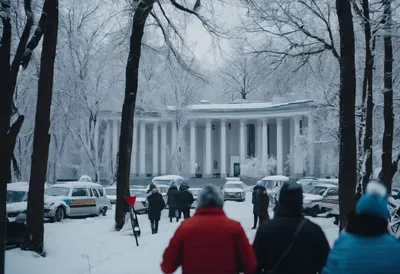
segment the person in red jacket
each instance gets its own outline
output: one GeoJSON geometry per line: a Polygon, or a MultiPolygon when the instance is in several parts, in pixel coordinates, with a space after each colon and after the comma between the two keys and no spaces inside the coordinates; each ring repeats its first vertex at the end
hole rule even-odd
{"type": "Polygon", "coordinates": [[[197,209],[193,217],[183,221],[176,231],[163,255],[163,259],[161,266],[163,273],[168,274],[174,273],[178,267],[182,266],[182,274],[235,274],[239,273],[252,274],[256,271],[257,265],[255,254],[243,229],[239,222],[229,219],[225,214],[223,210],[224,199],[219,189],[213,185],[209,184],[203,188],[198,197],[197,202],[197,209]]]}

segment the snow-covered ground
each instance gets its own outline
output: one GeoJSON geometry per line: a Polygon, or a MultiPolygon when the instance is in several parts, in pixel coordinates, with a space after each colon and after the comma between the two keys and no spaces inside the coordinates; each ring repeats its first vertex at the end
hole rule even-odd
{"type": "MultiPolygon", "coordinates": [[[[160,223],[158,234],[151,235],[149,222],[146,215],[140,215],[139,217],[142,234],[139,239],[139,247],[136,246],[129,222],[125,226],[123,230],[119,232],[113,231],[113,211],[109,211],[106,217],[79,219],[67,219],[61,223],[45,224],[45,245],[48,257],[43,258],[32,253],[15,249],[6,252],[6,274],[13,274],[25,273],[34,274],[105,274],[114,273],[123,274],[127,273],[154,274],[161,273],[160,264],[163,252],[179,223],[170,223],[167,217],[168,212],[164,209],[160,223]]],[[[231,218],[241,222],[252,244],[256,231],[251,229],[253,219],[250,192],[244,203],[226,201],[224,208],[226,214],[231,218]]],[[[338,228],[333,223],[333,219],[310,218],[322,227],[331,245],[338,236],[338,228]]],[[[175,273],[181,273],[180,269],[175,273]]]]}

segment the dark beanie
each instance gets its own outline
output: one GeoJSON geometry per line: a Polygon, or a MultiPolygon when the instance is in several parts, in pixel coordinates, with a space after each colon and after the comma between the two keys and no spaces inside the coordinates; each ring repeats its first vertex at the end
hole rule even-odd
{"type": "Polygon", "coordinates": [[[301,185],[298,184],[294,182],[285,182],[280,191],[279,198],[278,203],[279,201],[279,207],[285,210],[286,211],[295,211],[292,213],[296,213],[302,210],[303,204],[303,193],[301,185]]]}

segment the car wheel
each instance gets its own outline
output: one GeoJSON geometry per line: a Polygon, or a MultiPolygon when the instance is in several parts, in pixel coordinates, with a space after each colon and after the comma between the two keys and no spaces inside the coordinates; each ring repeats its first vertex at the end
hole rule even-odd
{"type": "Polygon", "coordinates": [[[65,214],[64,209],[60,206],[59,206],[56,211],[55,213],[54,220],[56,222],[61,222],[64,218],[65,214]]]}
{"type": "Polygon", "coordinates": [[[316,207],[315,205],[312,209],[311,207],[310,213],[310,216],[315,217],[317,217],[320,211],[318,204],[316,207]]]}
{"type": "Polygon", "coordinates": [[[107,211],[107,207],[105,207],[101,210],[101,214],[104,216],[106,216],[107,211]]]}

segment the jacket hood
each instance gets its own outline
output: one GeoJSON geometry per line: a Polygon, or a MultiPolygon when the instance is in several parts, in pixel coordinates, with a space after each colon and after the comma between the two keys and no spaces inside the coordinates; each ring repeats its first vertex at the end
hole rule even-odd
{"type": "Polygon", "coordinates": [[[279,209],[282,211],[288,212],[293,211],[293,213],[301,212],[302,211],[303,203],[303,193],[302,188],[299,184],[292,182],[285,182],[280,191],[279,198],[278,203],[279,201],[279,209]]]}
{"type": "Polygon", "coordinates": [[[197,200],[197,208],[212,207],[214,207],[223,208],[224,200],[224,198],[221,192],[216,186],[210,184],[206,184],[203,188],[198,195],[197,200]]]}

